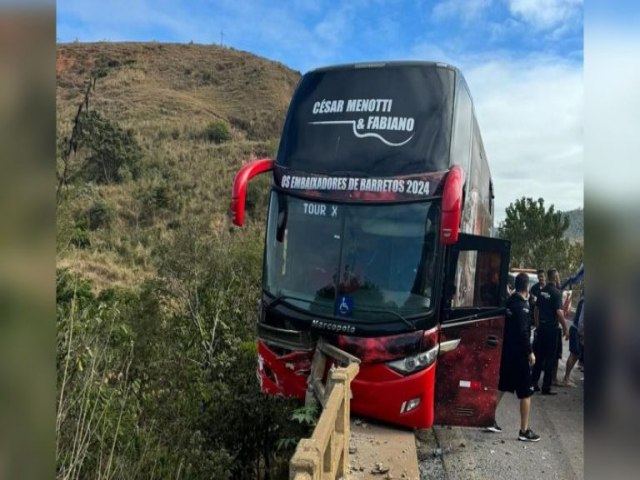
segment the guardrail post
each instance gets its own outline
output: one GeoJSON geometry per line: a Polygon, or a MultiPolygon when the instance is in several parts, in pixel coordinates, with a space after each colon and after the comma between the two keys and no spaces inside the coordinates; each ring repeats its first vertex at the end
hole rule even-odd
{"type": "MultiPolygon", "coordinates": [[[[314,367],[319,370],[318,365],[325,365],[324,353],[320,353],[314,359],[309,385],[314,394],[319,397],[320,402],[324,409],[310,439],[301,439],[290,462],[289,480],[323,480],[341,478],[346,478],[349,471],[350,409],[350,401],[351,397],[350,384],[359,371],[358,363],[351,363],[346,367],[332,369],[327,380],[326,385],[322,385],[318,372],[314,372],[314,367]]],[[[332,347],[337,353],[342,352],[336,348],[332,347]]]]}
{"type": "Polygon", "coordinates": [[[339,369],[332,372],[331,376],[332,382],[334,386],[341,385],[343,393],[342,398],[336,419],[335,429],[337,433],[341,434],[343,439],[342,445],[335,447],[343,449],[337,469],[337,476],[345,476],[348,472],[350,428],[350,372],[348,368],[346,369],[339,369]]]}
{"type": "Polygon", "coordinates": [[[289,480],[322,480],[321,455],[320,449],[315,439],[301,439],[297,447],[293,457],[290,463],[290,469],[289,480]]]}

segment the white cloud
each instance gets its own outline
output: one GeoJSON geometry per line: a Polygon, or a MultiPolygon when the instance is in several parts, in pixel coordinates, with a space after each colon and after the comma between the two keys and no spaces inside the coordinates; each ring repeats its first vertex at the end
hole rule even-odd
{"type": "Polygon", "coordinates": [[[495,185],[497,221],[501,220],[509,203],[520,197],[544,198],[546,205],[554,204],[559,210],[569,210],[583,205],[583,82],[581,65],[570,64],[554,57],[531,57],[518,60],[498,59],[484,63],[472,65],[464,71],[472,94],[495,185]]]}
{"type": "Polygon", "coordinates": [[[567,210],[582,207],[584,200],[584,178],[583,113],[584,93],[582,65],[556,56],[531,54],[516,58],[511,54],[495,51],[483,54],[458,53],[437,43],[421,41],[410,49],[410,58],[445,62],[460,68],[469,85],[492,174],[496,196],[496,224],[504,218],[506,206],[520,197],[544,198],[546,205],[554,204],[558,210],[567,210]]]}
{"type": "Polygon", "coordinates": [[[507,5],[511,14],[521,20],[537,29],[544,30],[554,29],[567,23],[573,23],[577,17],[579,18],[582,13],[583,0],[506,0],[507,5]]]}
{"type": "Polygon", "coordinates": [[[550,35],[551,40],[560,39],[573,31],[582,24],[583,0],[501,0],[497,2],[493,0],[442,0],[435,5],[431,12],[432,19],[436,21],[458,19],[467,25],[481,18],[486,22],[493,37],[497,38],[504,34],[525,28],[535,31],[543,31],[550,35]],[[498,20],[489,18],[488,10],[497,3],[506,7],[508,14],[506,18],[498,20]]]}

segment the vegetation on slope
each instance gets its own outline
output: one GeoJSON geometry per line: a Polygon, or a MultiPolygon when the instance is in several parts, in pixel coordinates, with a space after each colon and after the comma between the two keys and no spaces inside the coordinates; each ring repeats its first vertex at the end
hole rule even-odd
{"type": "Polygon", "coordinates": [[[250,188],[247,228],[232,229],[228,217],[231,185],[238,167],[252,159],[274,155],[288,102],[300,75],[281,65],[242,52],[211,46],[151,44],[62,44],[57,51],[57,265],[58,394],[57,417],[57,478],[286,478],[287,462],[296,439],[307,432],[312,416],[302,425],[290,420],[298,403],[261,395],[255,374],[256,358],[254,324],[259,295],[264,217],[269,179],[260,179],[250,188]]]}
{"type": "MultiPolygon", "coordinates": [[[[198,219],[209,224],[213,232],[228,229],[228,208],[233,177],[241,164],[256,158],[274,155],[287,106],[299,75],[283,66],[249,54],[213,46],[155,44],[72,44],[59,46],[57,61],[58,80],[57,91],[58,175],[64,171],[64,158],[70,143],[79,105],[85,105],[85,116],[93,116],[97,127],[88,122],[77,149],[69,155],[67,176],[72,180],[58,209],[58,265],[80,274],[99,289],[111,286],[132,287],[155,274],[154,249],[168,240],[186,219],[198,219]],[[109,181],[102,181],[99,174],[87,175],[88,159],[122,156],[123,148],[142,152],[142,156],[109,181]],[[131,135],[134,145],[117,144],[114,132],[122,132],[121,136],[131,135]],[[90,221],[96,210],[104,218],[99,227],[90,221]],[[88,82],[91,90],[85,103],[88,82]]],[[[262,197],[268,182],[262,179],[252,195],[262,197]]]]}

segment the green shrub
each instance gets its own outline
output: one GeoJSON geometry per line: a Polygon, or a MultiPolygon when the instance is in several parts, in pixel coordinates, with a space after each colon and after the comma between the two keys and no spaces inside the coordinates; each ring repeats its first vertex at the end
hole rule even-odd
{"type": "Polygon", "coordinates": [[[77,301],[81,306],[93,301],[95,297],[91,289],[91,284],[72,274],[66,269],[58,269],[56,272],[56,304],[60,307],[70,305],[72,301],[77,301]]]}
{"type": "MultiPolygon", "coordinates": [[[[316,415],[293,400],[262,395],[256,378],[255,301],[259,296],[263,235],[256,229],[231,237],[227,234],[212,235],[208,222],[197,223],[186,217],[154,255],[159,264],[156,278],[135,291],[110,289],[94,295],[89,284],[62,270],[57,275],[58,322],[57,349],[58,382],[57,477],[129,479],[161,478],[272,479],[287,478],[288,462],[299,438],[309,435],[316,415]]],[[[163,183],[154,183],[145,191],[163,205],[163,183]]]]}
{"type": "Polygon", "coordinates": [[[165,181],[158,180],[152,185],[138,193],[137,197],[140,203],[139,220],[143,226],[150,226],[158,218],[169,212],[174,212],[178,213],[180,210],[180,205],[175,194],[165,181]]]}
{"type": "Polygon", "coordinates": [[[72,232],[70,243],[78,248],[88,248],[91,244],[87,227],[86,222],[80,222],[75,225],[72,232]]]}
{"type": "Polygon", "coordinates": [[[203,133],[203,138],[210,142],[218,144],[226,142],[231,140],[231,135],[229,125],[225,122],[221,120],[216,120],[209,123],[205,129],[203,133]]]}
{"type": "Polygon", "coordinates": [[[86,152],[83,168],[84,178],[89,181],[106,184],[119,182],[123,180],[123,173],[125,166],[135,179],[139,172],[139,165],[143,155],[142,151],[131,129],[122,129],[118,124],[103,117],[95,111],[81,113],[78,120],[80,125],[79,144],[86,152]]]}
{"type": "Polygon", "coordinates": [[[92,231],[109,226],[112,219],[112,211],[103,199],[98,199],[86,212],[88,224],[88,229],[92,231]]]}
{"type": "Polygon", "coordinates": [[[200,71],[199,75],[200,75],[201,84],[205,85],[210,83],[211,82],[213,77],[210,71],[200,71]]]}

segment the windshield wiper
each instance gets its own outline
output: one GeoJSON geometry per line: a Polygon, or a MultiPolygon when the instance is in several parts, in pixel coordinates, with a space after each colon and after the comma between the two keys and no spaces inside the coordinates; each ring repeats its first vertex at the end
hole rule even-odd
{"type": "MultiPolygon", "coordinates": [[[[287,295],[283,294],[278,294],[270,301],[265,305],[265,309],[269,310],[280,303],[286,300],[291,300],[300,301],[311,304],[314,300],[305,299],[287,295]]],[[[359,308],[358,310],[365,312],[373,313],[390,314],[398,318],[410,328],[415,332],[418,328],[410,321],[403,316],[398,312],[391,310],[363,309],[359,308]]],[[[333,316],[337,320],[344,320],[344,318],[333,316]]]]}
{"type": "Polygon", "coordinates": [[[393,310],[383,310],[363,309],[359,308],[358,310],[365,312],[374,313],[385,313],[393,315],[400,319],[400,320],[408,326],[414,331],[418,328],[410,321],[400,314],[400,313],[393,310]]]}
{"type": "Polygon", "coordinates": [[[265,305],[266,310],[271,310],[275,306],[283,301],[288,299],[293,300],[300,301],[308,303],[312,303],[312,300],[305,299],[291,296],[282,294],[278,294],[270,301],[265,305]]]}

